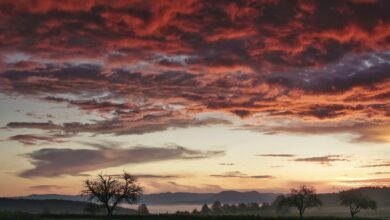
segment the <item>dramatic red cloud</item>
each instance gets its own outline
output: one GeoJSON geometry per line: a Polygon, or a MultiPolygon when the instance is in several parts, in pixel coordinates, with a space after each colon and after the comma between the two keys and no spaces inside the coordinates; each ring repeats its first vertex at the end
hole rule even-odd
{"type": "MultiPolygon", "coordinates": [[[[201,126],[216,123],[228,124],[227,120],[194,118],[199,112],[221,112],[238,116],[244,119],[253,117],[257,122],[267,118],[272,124],[251,124],[241,128],[271,133],[279,132],[302,133],[324,133],[345,132],[354,134],[353,141],[388,142],[390,138],[387,130],[390,122],[390,75],[388,71],[390,67],[390,1],[159,1],[98,1],[24,1],[6,0],[0,2],[0,92],[10,95],[26,95],[49,102],[61,102],[88,112],[97,113],[106,119],[92,123],[78,123],[70,121],[61,125],[51,123],[10,122],[7,128],[36,128],[46,130],[58,136],[84,132],[102,134],[139,134],[177,127],[201,126]]],[[[9,138],[27,144],[39,141],[59,141],[56,137],[26,135],[9,138]]]]}

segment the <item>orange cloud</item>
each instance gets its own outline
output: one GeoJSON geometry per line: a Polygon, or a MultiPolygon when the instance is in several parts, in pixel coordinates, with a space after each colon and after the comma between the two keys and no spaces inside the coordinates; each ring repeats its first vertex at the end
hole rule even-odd
{"type": "MultiPolygon", "coordinates": [[[[122,135],[161,131],[174,127],[202,126],[215,123],[230,124],[225,120],[212,119],[201,122],[195,118],[198,113],[217,112],[237,116],[243,120],[251,120],[256,123],[241,128],[271,133],[280,132],[312,134],[343,132],[352,133],[354,141],[389,142],[389,135],[386,130],[389,124],[390,60],[388,52],[390,44],[388,1],[376,1],[369,4],[356,1],[300,2],[261,1],[257,2],[241,1],[235,3],[196,1],[173,2],[161,1],[118,1],[112,2],[100,0],[79,2],[70,1],[1,1],[0,26],[8,28],[0,34],[0,92],[9,95],[25,95],[50,102],[61,102],[89,113],[93,112],[105,119],[95,123],[74,123],[70,121],[63,124],[9,122],[8,128],[34,128],[72,133],[86,132],[122,135]]],[[[18,136],[18,140],[37,141],[37,137],[18,136]]]]}

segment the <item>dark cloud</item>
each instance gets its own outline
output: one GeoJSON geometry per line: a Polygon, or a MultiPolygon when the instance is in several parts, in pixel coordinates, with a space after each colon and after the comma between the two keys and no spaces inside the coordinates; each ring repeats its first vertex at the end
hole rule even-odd
{"type": "MultiPolygon", "coordinates": [[[[183,177],[184,176],[176,175],[163,175],[147,174],[131,174],[138,178],[145,179],[174,179],[183,177]]],[[[107,174],[105,176],[117,177],[121,177],[124,175],[122,174],[107,174]]]]}
{"type": "Polygon", "coordinates": [[[268,157],[295,157],[295,155],[291,154],[259,154],[261,155],[257,155],[255,156],[268,157]]]}
{"type": "Polygon", "coordinates": [[[331,165],[332,162],[344,161],[348,161],[350,160],[341,155],[326,155],[328,156],[312,157],[302,158],[298,158],[294,159],[294,161],[301,162],[305,162],[316,163],[324,165],[331,165]]]}
{"type": "Polygon", "coordinates": [[[390,162],[385,162],[383,163],[369,164],[361,166],[363,168],[370,168],[385,167],[390,167],[390,162]]]}
{"type": "Polygon", "coordinates": [[[390,172],[375,172],[370,174],[377,175],[385,175],[390,174],[390,172]]]}
{"type": "Polygon", "coordinates": [[[232,110],[231,112],[243,118],[247,116],[251,115],[251,112],[246,110],[242,110],[236,109],[238,110],[232,110]]]}
{"type": "MultiPolygon", "coordinates": [[[[292,154],[260,154],[262,155],[257,155],[255,156],[267,157],[286,158],[294,158],[293,161],[302,162],[308,162],[321,164],[326,165],[331,165],[332,162],[343,161],[349,161],[349,160],[346,156],[340,155],[330,155],[315,157],[297,157],[296,155],[292,154]]],[[[273,168],[277,167],[281,167],[279,166],[272,166],[273,168]]]]}
{"type": "Polygon", "coordinates": [[[376,185],[380,185],[385,184],[385,185],[390,183],[390,178],[370,178],[368,179],[363,179],[345,180],[340,181],[338,182],[347,183],[361,184],[376,185]]]}
{"type": "Polygon", "coordinates": [[[23,177],[52,177],[64,175],[76,175],[83,172],[124,165],[129,164],[145,163],[152,162],[172,160],[182,160],[201,159],[220,156],[225,153],[222,151],[204,151],[192,150],[176,145],[165,147],[155,147],[137,146],[129,148],[107,147],[99,145],[92,149],[66,149],[44,148],[25,155],[31,162],[34,166],[34,168],[24,171],[19,175],[23,177]]]}
{"type": "Polygon", "coordinates": [[[294,126],[271,127],[262,123],[261,130],[271,134],[279,132],[312,134],[342,132],[353,133],[353,141],[378,142],[389,142],[384,131],[389,126],[390,108],[388,103],[390,79],[388,71],[390,67],[390,31],[389,1],[384,0],[369,4],[353,1],[226,1],[211,2],[205,1],[118,1],[112,2],[88,0],[77,4],[73,1],[37,1],[5,0],[0,3],[0,92],[10,96],[20,96],[52,102],[61,103],[104,118],[93,123],[80,123],[70,120],[60,125],[49,122],[9,122],[8,128],[31,128],[77,134],[81,132],[119,135],[148,133],[170,129],[217,124],[229,124],[225,119],[194,119],[195,114],[205,112],[221,112],[235,115],[244,119],[254,116],[261,121],[295,121],[294,126]],[[373,125],[367,127],[358,127],[369,122],[373,125]]]}
{"type": "MultiPolygon", "coordinates": [[[[175,117],[172,115],[145,115],[143,118],[136,120],[129,119],[115,118],[109,120],[99,121],[95,123],[83,123],[77,122],[65,123],[62,125],[53,124],[52,122],[48,123],[13,122],[7,123],[7,128],[19,128],[40,129],[55,132],[60,132],[68,135],[81,133],[104,134],[124,135],[139,134],[162,131],[172,128],[187,128],[193,126],[195,127],[204,126],[215,124],[231,124],[227,120],[215,118],[196,119],[175,117]]],[[[34,137],[26,135],[13,138],[18,140],[25,139],[39,139],[39,137],[34,137]]],[[[46,138],[55,138],[53,136],[46,138]]]]}
{"type": "Polygon", "coordinates": [[[309,134],[335,134],[346,133],[351,134],[350,139],[353,142],[363,142],[384,143],[388,142],[388,136],[387,131],[390,127],[390,124],[377,124],[369,122],[367,123],[343,124],[337,123],[320,125],[307,124],[303,123],[298,125],[280,126],[245,126],[241,129],[246,129],[272,135],[279,133],[286,133],[306,135],[309,134]]]}
{"type": "Polygon", "coordinates": [[[288,74],[273,74],[266,77],[266,82],[273,84],[278,84],[285,87],[292,88],[298,88],[310,92],[319,93],[338,92],[345,91],[354,87],[374,84],[388,80],[390,76],[385,70],[389,68],[390,64],[388,61],[390,57],[387,53],[373,53],[362,55],[353,55],[343,58],[341,62],[325,66],[317,70],[311,69],[292,71],[288,74]]]}
{"type": "Polygon", "coordinates": [[[150,188],[156,189],[162,192],[190,192],[205,193],[216,192],[220,192],[224,190],[221,186],[217,185],[209,184],[202,184],[197,186],[193,186],[181,184],[174,181],[162,182],[164,181],[153,181],[148,183],[147,187],[152,187],[150,188]]]}
{"type": "Polygon", "coordinates": [[[236,164],[232,163],[219,163],[219,165],[226,166],[233,166],[236,164]]]}
{"type": "Polygon", "coordinates": [[[135,174],[136,177],[143,179],[168,179],[179,178],[183,176],[175,175],[162,175],[146,174],[135,174]]]}
{"type": "Polygon", "coordinates": [[[33,190],[46,191],[59,190],[64,188],[62,186],[54,185],[36,185],[29,187],[29,188],[33,190]]]}
{"type": "Polygon", "coordinates": [[[48,122],[12,122],[8,123],[6,127],[9,128],[19,128],[34,129],[51,130],[55,130],[60,128],[62,126],[56,125],[50,121],[48,122]]]}
{"type": "Polygon", "coordinates": [[[239,171],[231,171],[233,172],[228,172],[221,174],[210,175],[211,177],[224,178],[244,178],[261,179],[265,179],[274,178],[273,176],[269,175],[255,175],[251,176],[243,173],[239,171]]]}
{"type": "Polygon", "coordinates": [[[27,134],[23,135],[15,135],[8,138],[10,140],[17,141],[25,145],[35,145],[42,144],[59,143],[63,143],[67,141],[62,138],[70,137],[69,136],[69,135],[54,134],[50,135],[40,135],[27,134]]]}

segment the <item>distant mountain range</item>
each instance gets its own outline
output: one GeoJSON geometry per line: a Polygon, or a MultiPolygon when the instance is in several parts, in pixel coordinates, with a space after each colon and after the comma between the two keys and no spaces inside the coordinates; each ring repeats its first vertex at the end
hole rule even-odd
{"type": "Polygon", "coordinates": [[[17,199],[37,200],[60,200],[75,201],[79,201],[83,202],[87,201],[87,197],[86,196],[78,195],[70,195],[52,194],[32,194],[30,195],[21,197],[17,197],[17,199]]]}
{"type": "MultiPolygon", "coordinates": [[[[186,204],[209,204],[219,200],[222,203],[229,203],[231,204],[256,202],[259,203],[272,203],[279,194],[275,193],[261,193],[254,191],[243,192],[233,191],[223,191],[218,193],[196,193],[180,192],[174,193],[166,192],[168,193],[149,194],[143,195],[142,199],[139,203],[144,203],[148,205],[163,205],[186,204]]],[[[366,187],[360,189],[362,193],[374,199],[378,204],[378,206],[385,206],[390,207],[390,187],[366,187]]],[[[87,200],[87,197],[79,195],[74,196],[70,195],[44,194],[38,195],[34,194],[24,197],[19,197],[23,199],[40,200],[54,199],[59,200],[81,201],[82,202],[87,200]]],[[[325,206],[338,206],[339,204],[338,193],[327,193],[325,194],[319,194],[320,198],[325,206]]]]}
{"type": "MultiPolygon", "coordinates": [[[[174,193],[166,192],[168,193],[149,194],[143,195],[140,203],[144,203],[148,205],[157,205],[180,204],[207,204],[212,203],[215,201],[219,201],[223,203],[248,203],[252,202],[263,203],[270,203],[280,194],[270,193],[261,193],[254,191],[243,192],[233,191],[224,191],[217,193],[194,193],[180,192],[174,193]]],[[[55,199],[59,200],[82,201],[86,201],[88,197],[79,195],[74,195],[42,194],[34,194],[24,197],[19,197],[25,199],[40,200],[55,199]]]]}
{"type": "MultiPolygon", "coordinates": [[[[231,191],[224,191],[217,193],[189,193],[185,192],[149,194],[143,196],[140,202],[149,205],[165,205],[188,204],[200,205],[201,204],[209,204],[218,201],[231,204],[256,202],[259,203],[267,203],[271,204],[279,194],[273,193],[261,193],[254,191],[245,192],[231,191]]],[[[10,211],[36,213],[70,213],[75,214],[82,213],[87,203],[86,204],[87,196],[75,195],[42,194],[38,195],[34,194],[28,196],[16,198],[0,198],[0,211],[10,211]]],[[[379,207],[390,207],[390,187],[368,187],[366,188],[359,188],[363,193],[376,201],[379,207]]],[[[324,206],[331,207],[339,206],[340,202],[338,198],[338,193],[319,194],[324,206]]],[[[135,213],[135,210],[118,207],[116,211],[117,213],[128,214],[135,213]]]]}

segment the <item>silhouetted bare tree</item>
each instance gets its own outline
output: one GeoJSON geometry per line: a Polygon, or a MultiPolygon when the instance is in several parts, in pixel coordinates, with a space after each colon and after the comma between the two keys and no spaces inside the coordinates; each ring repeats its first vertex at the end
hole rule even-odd
{"type": "Polygon", "coordinates": [[[119,203],[126,202],[130,204],[135,204],[140,198],[142,194],[142,187],[138,183],[135,177],[125,172],[120,176],[113,176],[107,175],[107,176],[100,174],[94,179],[89,179],[85,180],[83,194],[89,195],[89,200],[91,201],[95,199],[102,203],[107,210],[108,215],[112,216],[114,210],[119,203]]]}
{"type": "Polygon", "coordinates": [[[322,203],[318,196],[315,193],[315,189],[312,187],[308,187],[304,185],[297,189],[292,189],[290,195],[280,199],[279,203],[279,207],[287,206],[291,207],[295,207],[298,209],[300,217],[302,218],[304,213],[307,208],[313,207],[317,207],[322,205],[322,203]]]}
{"type": "Polygon", "coordinates": [[[360,212],[361,209],[371,209],[376,210],[377,206],[376,202],[368,197],[368,196],[363,195],[359,190],[349,190],[345,191],[341,191],[339,194],[339,197],[341,201],[341,205],[345,206],[349,206],[351,216],[353,219],[355,215],[360,212]]]}

